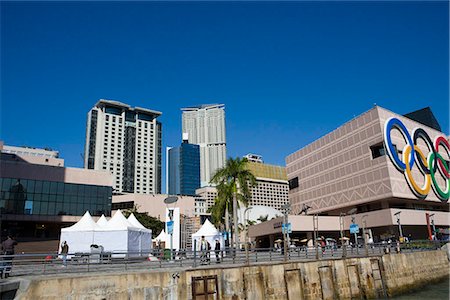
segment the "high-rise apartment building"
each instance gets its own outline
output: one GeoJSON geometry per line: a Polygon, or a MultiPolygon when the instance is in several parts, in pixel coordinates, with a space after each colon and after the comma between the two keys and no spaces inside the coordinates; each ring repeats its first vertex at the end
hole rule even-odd
{"type": "Polygon", "coordinates": [[[195,191],[200,187],[200,150],[198,145],[194,144],[189,144],[186,138],[183,142],[180,147],[176,147],[168,149],[168,162],[167,166],[168,172],[168,193],[172,195],[195,195],[195,191]]]}
{"type": "Polygon", "coordinates": [[[189,137],[188,143],[192,144],[196,144],[200,146],[200,170],[201,186],[208,186],[215,171],[225,165],[226,157],[225,117],[224,104],[210,104],[184,108],[182,108],[182,129],[183,133],[188,133],[189,137]]]}
{"type": "Polygon", "coordinates": [[[114,176],[114,193],[120,193],[125,192],[129,193],[152,194],[161,193],[161,156],[162,124],[156,119],[163,113],[156,111],[138,107],[133,108],[126,104],[116,101],[100,99],[88,113],[85,152],[85,168],[97,170],[109,170],[114,176]]]}

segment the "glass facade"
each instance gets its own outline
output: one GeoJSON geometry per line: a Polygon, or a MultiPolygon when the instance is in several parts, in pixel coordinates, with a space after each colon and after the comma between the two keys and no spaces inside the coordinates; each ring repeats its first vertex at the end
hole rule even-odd
{"type": "Polygon", "coordinates": [[[112,188],[107,186],[100,186],[38,180],[33,180],[14,178],[0,178],[0,186],[1,190],[0,197],[0,213],[5,214],[34,215],[48,215],[52,216],[59,215],[70,215],[81,216],[88,210],[91,215],[98,216],[102,214],[109,217],[111,213],[112,188]]]}
{"type": "Polygon", "coordinates": [[[200,187],[200,149],[199,145],[191,144],[187,143],[183,143],[180,148],[181,148],[180,157],[180,194],[185,195],[195,195],[195,191],[200,187]]]}
{"type": "Polygon", "coordinates": [[[179,147],[173,148],[169,150],[169,185],[168,183],[169,190],[169,194],[176,195],[195,195],[195,190],[200,187],[200,149],[198,145],[186,143],[184,143],[179,147]]]}
{"type": "Polygon", "coordinates": [[[178,195],[181,193],[180,190],[180,171],[179,167],[180,163],[180,149],[181,148],[177,147],[175,148],[171,148],[168,153],[169,157],[169,164],[168,169],[169,173],[168,180],[168,193],[171,195],[178,195]]]}

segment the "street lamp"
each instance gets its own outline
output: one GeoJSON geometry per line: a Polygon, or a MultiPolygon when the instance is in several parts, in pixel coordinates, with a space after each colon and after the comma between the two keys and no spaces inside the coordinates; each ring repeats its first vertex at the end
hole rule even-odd
{"type": "Polygon", "coordinates": [[[342,249],[342,257],[346,257],[346,245],[344,243],[344,237],[343,233],[344,229],[344,221],[343,217],[347,214],[341,212],[339,216],[340,230],[341,245],[342,249]]]}
{"type": "Polygon", "coordinates": [[[167,225],[167,230],[170,235],[170,260],[174,259],[173,258],[173,231],[174,227],[173,220],[173,214],[176,201],[177,203],[178,197],[176,196],[168,196],[164,201],[168,210],[169,221],[167,225]],[[169,207],[171,203],[173,205],[172,209],[169,207]]]}
{"type": "Polygon", "coordinates": [[[249,216],[246,217],[247,212],[253,208],[253,207],[249,206],[251,207],[247,207],[244,212],[244,224],[246,231],[245,245],[246,257],[247,264],[249,264],[249,259],[248,242],[248,230],[249,230],[248,226],[247,222],[248,223],[249,216]]]}
{"type": "Polygon", "coordinates": [[[291,209],[291,207],[290,203],[285,203],[281,208],[283,211],[284,209],[284,225],[282,228],[284,227],[284,256],[285,262],[287,259],[287,252],[289,244],[289,240],[288,221],[288,215],[291,209]]]}
{"type": "Polygon", "coordinates": [[[399,239],[400,241],[403,237],[402,226],[401,228],[400,217],[401,211],[398,212],[393,215],[396,216],[397,220],[397,222],[399,230],[399,239]]]}
{"type": "Polygon", "coordinates": [[[362,216],[363,232],[364,241],[365,251],[365,255],[367,256],[369,255],[368,251],[368,247],[366,233],[366,227],[367,227],[365,218],[369,215],[366,214],[362,216]]]}
{"type": "MultiPolygon", "coordinates": [[[[351,208],[347,213],[347,215],[352,215],[351,218],[351,220],[352,224],[356,224],[355,221],[355,215],[357,211],[357,208],[351,208]]],[[[356,231],[354,232],[355,238],[355,245],[357,254],[359,254],[358,245],[357,237],[357,233],[356,231]]],[[[351,232],[350,233],[351,235],[351,232]]]]}

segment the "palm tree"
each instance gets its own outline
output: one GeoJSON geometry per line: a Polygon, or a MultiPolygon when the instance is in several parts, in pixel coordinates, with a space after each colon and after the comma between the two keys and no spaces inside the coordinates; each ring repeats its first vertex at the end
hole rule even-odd
{"type": "Polygon", "coordinates": [[[216,226],[223,228],[223,225],[225,225],[225,231],[228,232],[229,230],[229,213],[231,212],[232,204],[231,206],[232,196],[232,190],[230,185],[225,184],[221,184],[216,187],[217,191],[217,196],[213,206],[207,211],[211,213],[212,221],[216,226]]]}
{"type": "MultiPolygon", "coordinates": [[[[250,187],[256,186],[256,179],[252,173],[247,169],[247,158],[242,159],[238,157],[234,159],[230,157],[226,162],[225,167],[218,169],[212,178],[211,183],[216,184],[218,188],[218,194],[222,192],[223,201],[229,205],[225,205],[225,216],[230,208],[229,203],[231,197],[232,199],[233,220],[234,228],[234,242],[236,249],[239,243],[238,232],[237,211],[238,203],[238,199],[245,205],[246,205],[251,196],[250,187]]],[[[225,217],[225,222],[227,222],[227,215],[225,217]]]]}

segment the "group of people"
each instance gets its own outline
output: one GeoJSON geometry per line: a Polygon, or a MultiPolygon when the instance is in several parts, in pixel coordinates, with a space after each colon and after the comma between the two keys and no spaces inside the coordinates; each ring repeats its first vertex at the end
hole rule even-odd
{"type": "MultiPolygon", "coordinates": [[[[200,249],[201,253],[200,260],[202,265],[205,264],[209,264],[210,262],[210,256],[211,246],[209,242],[205,239],[205,236],[202,236],[200,242],[200,249]]],[[[216,238],[214,250],[216,258],[216,263],[220,263],[221,255],[221,248],[220,241],[216,238]]]]}

